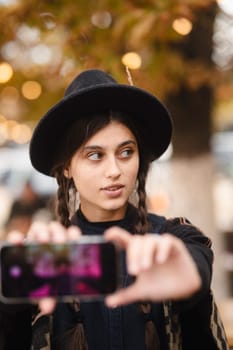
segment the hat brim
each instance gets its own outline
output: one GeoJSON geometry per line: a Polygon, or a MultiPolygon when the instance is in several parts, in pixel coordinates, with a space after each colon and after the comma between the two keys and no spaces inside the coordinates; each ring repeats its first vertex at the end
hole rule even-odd
{"type": "Polygon", "coordinates": [[[31,162],[35,169],[44,174],[51,176],[51,171],[54,165],[54,161],[59,142],[62,140],[64,133],[71,124],[79,118],[88,114],[109,110],[113,110],[125,113],[133,117],[139,132],[149,154],[151,161],[160,157],[166,150],[171,140],[172,130],[172,121],[169,113],[165,106],[153,95],[142,89],[132,86],[120,84],[98,85],[94,87],[84,89],[78,92],[63,98],[63,99],[52,107],[44,116],[40,121],[34,131],[30,144],[30,156],[31,162]]]}

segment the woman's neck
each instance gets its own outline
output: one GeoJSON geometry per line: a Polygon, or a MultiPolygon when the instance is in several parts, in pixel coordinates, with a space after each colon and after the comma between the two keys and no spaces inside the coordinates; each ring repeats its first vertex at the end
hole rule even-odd
{"type": "Polygon", "coordinates": [[[128,203],[126,203],[126,205],[119,210],[120,209],[114,210],[90,210],[86,210],[81,204],[79,209],[88,222],[107,222],[121,220],[125,217],[126,211],[127,211],[128,203]]]}

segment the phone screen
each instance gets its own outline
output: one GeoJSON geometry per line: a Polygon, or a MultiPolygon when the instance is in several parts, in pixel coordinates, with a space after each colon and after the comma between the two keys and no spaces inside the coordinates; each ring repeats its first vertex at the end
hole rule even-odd
{"type": "Polygon", "coordinates": [[[36,299],[44,297],[59,297],[63,298],[71,296],[90,297],[105,295],[116,290],[118,283],[118,254],[115,245],[109,242],[97,242],[93,243],[81,242],[80,243],[50,244],[5,245],[1,249],[0,261],[1,267],[1,293],[3,298],[11,299],[36,299]]]}

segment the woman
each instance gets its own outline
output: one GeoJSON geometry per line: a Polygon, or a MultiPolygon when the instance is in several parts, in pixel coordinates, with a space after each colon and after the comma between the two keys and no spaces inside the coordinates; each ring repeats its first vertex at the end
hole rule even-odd
{"type": "MultiPolygon", "coordinates": [[[[28,232],[27,239],[35,241],[64,241],[70,239],[79,239],[80,235],[104,234],[106,239],[117,243],[125,251],[121,263],[121,289],[106,298],[104,302],[83,302],[76,298],[73,303],[59,303],[55,305],[55,300],[41,300],[39,305],[43,315],[34,322],[32,336],[33,349],[49,348],[56,349],[164,349],[227,349],[224,332],[210,290],[213,256],[210,246],[210,240],[186,220],[179,218],[167,220],[163,217],[147,213],[146,204],[145,182],[150,163],[162,155],[170,143],[172,131],[172,123],[168,111],[157,98],[137,87],[119,84],[109,75],[99,70],[87,70],[75,78],[66,91],[65,97],[48,111],[36,128],[30,144],[30,155],[33,166],[39,171],[47,175],[56,177],[58,184],[58,204],[57,209],[60,223],[54,221],[48,225],[41,223],[35,223],[28,232]],[[137,197],[137,206],[130,205],[130,197],[136,191],[137,197]],[[44,316],[49,313],[52,317],[44,316]]],[[[21,241],[21,234],[12,232],[10,239],[15,242],[21,241]]],[[[29,312],[27,308],[19,310],[23,320],[29,312]]]]}

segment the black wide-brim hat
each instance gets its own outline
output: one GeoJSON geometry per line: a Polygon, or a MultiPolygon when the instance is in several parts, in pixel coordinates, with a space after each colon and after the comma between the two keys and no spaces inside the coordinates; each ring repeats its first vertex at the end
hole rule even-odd
{"type": "Polygon", "coordinates": [[[139,134],[149,154],[151,161],[160,157],[166,150],[171,140],[172,130],[172,121],[169,113],[165,106],[153,95],[142,89],[134,86],[118,83],[108,74],[100,70],[94,69],[84,71],[78,75],[68,87],[63,98],[56,104],[44,115],[35,128],[30,144],[30,156],[31,162],[35,169],[44,174],[51,176],[51,172],[54,166],[59,143],[61,142],[65,133],[72,124],[78,119],[87,115],[98,112],[111,110],[125,113],[133,118],[139,134]]]}

